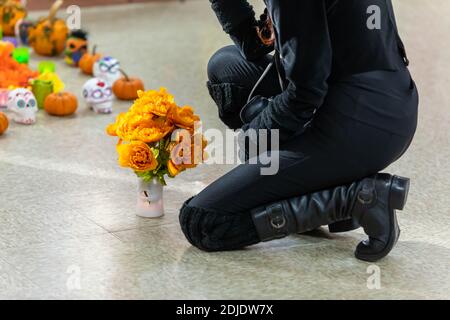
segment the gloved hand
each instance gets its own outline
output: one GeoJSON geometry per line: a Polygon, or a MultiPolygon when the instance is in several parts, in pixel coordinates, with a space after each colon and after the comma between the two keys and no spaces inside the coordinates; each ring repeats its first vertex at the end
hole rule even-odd
{"type": "MultiPolygon", "coordinates": [[[[261,152],[267,151],[268,150],[259,150],[259,134],[258,129],[264,129],[259,127],[257,122],[255,119],[269,106],[270,101],[272,100],[261,96],[255,96],[241,109],[240,116],[241,120],[244,124],[241,128],[238,140],[240,148],[240,152],[239,157],[243,163],[251,157],[257,156],[261,152]],[[256,130],[253,133],[249,135],[248,129],[256,130]],[[252,150],[252,154],[249,154],[249,150],[252,150]]],[[[270,148],[270,132],[267,132],[269,141],[265,146],[270,148]]]]}
{"type": "Polygon", "coordinates": [[[272,100],[261,96],[256,96],[250,100],[242,109],[240,113],[240,117],[243,123],[246,124],[250,123],[253,120],[266,108],[267,108],[269,104],[272,100]]]}

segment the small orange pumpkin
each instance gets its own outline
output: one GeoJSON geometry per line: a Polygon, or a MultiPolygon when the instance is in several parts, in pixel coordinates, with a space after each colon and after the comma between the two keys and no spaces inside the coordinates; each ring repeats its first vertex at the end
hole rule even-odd
{"type": "Polygon", "coordinates": [[[3,31],[3,35],[10,36],[15,36],[15,27],[18,21],[26,17],[27,13],[26,9],[23,6],[19,1],[9,0],[2,0],[0,3],[0,26],[3,31]]]}
{"type": "Polygon", "coordinates": [[[69,32],[69,30],[64,20],[56,18],[56,14],[63,3],[63,0],[58,0],[51,7],[49,16],[45,18],[41,18],[38,22],[29,28],[29,43],[36,53],[45,56],[56,56],[60,54],[64,51],[66,42],[69,32]]]}
{"type": "Polygon", "coordinates": [[[96,53],[96,47],[94,44],[92,54],[86,53],[83,55],[79,62],[79,66],[82,72],[88,75],[93,75],[93,67],[95,63],[96,62],[100,59],[102,58],[102,54],[96,53]]]}
{"type": "Polygon", "coordinates": [[[112,89],[117,98],[121,100],[133,100],[138,98],[138,94],[136,93],[140,90],[145,91],[143,81],[137,78],[132,78],[127,75],[123,70],[120,70],[123,76],[122,78],[114,82],[112,89]]]}
{"type": "Polygon", "coordinates": [[[57,93],[53,93],[47,96],[44,102],[44,107],[45,111],[51,115],[60,116],[67,116],[72,114],[76,111],[78,106],[78,102],[76,96],[70,93],[66,92],[61,92],[57,93]]]}
{"type": "Polygon", "coordinates": [[[0,135],[1,135],[8,129],[9,123],[8,119],[4,113],[0,112],[0,135]]]}

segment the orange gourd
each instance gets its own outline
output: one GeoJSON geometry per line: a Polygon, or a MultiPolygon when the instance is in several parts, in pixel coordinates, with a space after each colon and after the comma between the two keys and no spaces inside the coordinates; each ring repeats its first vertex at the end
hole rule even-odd
{"type": "Polygon", "coordinates": [[[96,46],[94,45],[93,49],[92,54],[86,53],[83,55],[79,62],[79,66],[82,72],[88,75],[93,75],[93,67],[95,63],[96,62],[100,59],[102,58],[102,54],[96,53],[96,46]]]}
{"type": "Polygon", "coordinates": [[[78,106],[78,102],[76,96],[70,93],[66,92],[62,92],[58,93],[54,93],[47,96],[44,102],[44,107],[45,111],[51,115],[60,116],[67,116],[72,114],[76,111],[78,106]]]}
{"type": "Polygon", "coordinates": [[[8,129],[9,123],[8,119],[4,113],[0,112],[0,135],[1,135],[8,129]]]}
{"type": "Polygon", "coordinates": [[[3,35],[10,36],[15,36],[15,27],[18,21],[26,17],[27,13],[26,9],[22,5],[19,1],[11,0],[0,0],[0,26],[3,31],[3,35]]]}
{"type": "Polygon", "coordinates": [[[132,78],[127,75],[123,70],[120,70],[123,76],[122,78],[115,81],[112,88],[113,92],[118,99],[123,100],[133,100],[139,98],[137,93],[139,90],[144,91],[144,85],[141,79],[136,78],[132,78]]]}
{"type": "Polygon", "coordinates": [[[64,20],[56,18],[56,13],[63,3],[63,0],[58,0],[51,7],[49,16],[45,18],[41,18],[37,23],[30,27],[29,32],[29,43],[36,53],[46,56],[55,56],[60,54],[64,51],[67,38],[68,38],[69,30],[64,20]]]}

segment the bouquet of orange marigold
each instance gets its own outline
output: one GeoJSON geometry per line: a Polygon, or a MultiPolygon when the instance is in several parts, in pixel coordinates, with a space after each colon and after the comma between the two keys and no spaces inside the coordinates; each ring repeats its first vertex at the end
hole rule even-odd
{"type": "Polygon", "coordinates": [[[167,92],[165,88],[158,90],[138,91],[138,98],[126,113],[119,114],[115,122],[107,127],[107,133],[112,136],[117,136],[119,140],[117,147],[120,165],[132,169],[140,179],[138,207],[138,215],[149,216],[161,216],[162,208],[156,209],[156,213],[145,214],[139,211],[154,211],[155,207],[139,209],[139,205],[151,205],[159,201],[162,207],[162,187],[166,185],[165,177],[174,177],[186,169],[194,168],[204,160],[204,150],[207,144],[202,134],[196,132],[200,122],[199,116],[195,115],[191,106],[180,106],[176,104],[173,96],[167,92]]]}

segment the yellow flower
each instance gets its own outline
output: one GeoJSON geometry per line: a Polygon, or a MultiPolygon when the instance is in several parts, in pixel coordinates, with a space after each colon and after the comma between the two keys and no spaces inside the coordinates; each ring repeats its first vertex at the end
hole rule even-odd
{"type": "Polygon", "coordinates": [[[169,160],[167,164],[168,171],[170,176],[173,177],[177,176],[180,172],[184,170],[184,168],[183,167],[179,167],[176,165],[170,160],[169,160]]]}
{"type": "Polygon", "coordinates": [[[179,137],[176,142],[171,142],[169,145],[170,158],[171,164],[181,171],[185,169],[193,168],[204,161],[206,159],[206,155],[204,150],[207,146],[207,142],[202,135],[198,134],[195,136],[191,136],[188,141],[184,141],[179,137]]]}
{"type": "Polygon", "coordinates": [[[116,123],[108,125],[107,129],[106,130],[107,134],[111,136],[117,136],[116,129],[116,123]]]}
{"type": "Polygon", "coordinates": [[[141,91],[138,92],[138,98],[131,107],[129,112],[137,114],[151,114],[162,117],[165,117],[169,108],[175,104],[174,97],[168,93],[165,88],[162,88],[158,91],[154,90],[150,90],[145,92],[141,91]]]}
{"type": "Polygon", "coordinates": [[[117,150],[119,155],[119,164],[124,167],[128,167],[132,169],[137,172],[142,172],[154,170],[158,166],[158,162],[155,158],[153,153],[149,146],[145,143],[140,141],[133,141],[128,144],[121,144],[117,146],[117,150]]]}
{"type": "Polygon", "coordinates": [[[194,124],[201,119],[196,115],[190,106],[179,107],[175,104],[174,97],[163,88],[158,91],[154,90],[138,92],[138,97],[128,111],[117,116],[115,123],[109,125],[106,130],[108,134],[119,138],[118,152],[120,166],[129,167],[138,172],[152,171],[158,168],[158,162],[151,149],[154,143],[159,142],[170,135],[177,129],[183,131],[172,137],[172,141],[164,152],[168,152],[170,157],[160,170],[167,169],[169,176],[174,177],[184,170],[194,167],[205,159],[206,154],[204,150],[207,143],[201,134],[194,134],[194,124]],[[129,142],[122,145],[122,141],[129,142]]]}
{"type": "Polygon", "coordinates": [[[189,106],[179,107],[175,105],[170,107],[167,113],[167,118],[171,121],[178,127],[186,129],[194,129],[194,122],[200,121],[200,117],[194,114],[193,108],[189,106]]]}
{"type": "Polygon", "coordinates": [[[123,113],[118,116],[115,123],[108,126],[107,131],[108,135],[116,136],[125,141],[139,140],[148,143],[156,142],[163,138],[174,130],[174,124],[165,117],[167,111],[173,104],[173,97],[167,93],[163,88],[158,92],[153,90],[145,92],[139,91],[139,97],[127,113],[123,113]]]}
{"type": "Polygon", "coordinates": [[[145,114],[141,115],[137,114],[127,113],[128,114],[119,115],[115,123],[108,126],[107,133],[114,136],[115,135],[125,141],[139,140],[148,143],[157,142],[171,132],[174,127],[167,119],[149,114],[145,114]]]}
{"type": "Polygon", "coordinates": [[[42,73],[36,78],[39,80],[47,81],[51,81],[53,84],[53,92],[56,93],[61,92],[64,90],[65,86],[64,84],[57,74],[53,72],[46,71],[42,73]]]}
{"type": "Polygon", "coordinates": [[[126,113],[120,113],[117,117],[115,123],[108,125],[107,129],[106,130],[107,134],[111,136],[118,136],[117,132],[117,128],[119,124],[123,122],[126,116],[126,113]]]}

